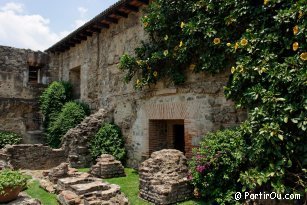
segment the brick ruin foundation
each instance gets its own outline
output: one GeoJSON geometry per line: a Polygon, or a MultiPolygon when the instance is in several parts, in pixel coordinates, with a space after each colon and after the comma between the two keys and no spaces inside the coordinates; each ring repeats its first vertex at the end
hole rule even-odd
{"type": "Polygon", "coordinates": [[[65,153],[68,157],[68,161],[70,165],[75,168],[82,168],[91,166],[92,158],[89,151],[89,144],[90,140],[98,131],[101,126],[104,122],[110,122],[112,117],[110,116],[110,112],[104,109],[100,109],[95,113],[85,118],[80,124],[73,128],[68,131],[63,138],[63,142],[62,149],[64,149],[65,153]]]}
{"type": "Polygon", "coordinates": [[[152,153],[151,158],[141,163],[139,170],[140,182],[139,188],[140,190],[140,197],[155,204],[159,204],[163,205],[170,204],[174,204],[181,201],[184,201],[192,197],[192,189],[188,182],[187,176],[188,172],[187,160],[183,153],[177,150],[171,149],[166,149],[152,153]]]}
{"type": "Polygon", "coordinates": [[[1,160],[8,164],[15,169],[21,169],[38,170],[49,169],[53,167],[57,166],[63,162],[65,162],[67,158],[63,149],[51,149],[50,147],[39,144],[32,144],[34,145],[26,144],[21,145],[15,145],[11,146],[7,145],[4,149],[1,150],[0,155],[0,160],[1,160]]]}
{"type": "Polygon", "coordinates": [[[48,171],[44,172],[45,178],[40,180],[41,186],[47,191],[53,193],[58,194],[57,199],[61,205],[113,205],[111,204],[127,205],[129,204],[128,199],[122,194],[118,185],[108,183],[103,181],[99,178],[92,176],[91,174],[78,172],[77,170],[69,167],[67,163],[63,163],[58,166],[48,171]]]}
{"type": "Polygon", "coordinates": [[[110,178],[120,177],[124,177],[126,176],[124,170],[124,168],[120,161],[116,160],[115,159],[112,155],[107,154],[103,154],[97,159],[97,163],[91,167],[90,173],[95,176],[101,178],[105,179],[110,178]]]}

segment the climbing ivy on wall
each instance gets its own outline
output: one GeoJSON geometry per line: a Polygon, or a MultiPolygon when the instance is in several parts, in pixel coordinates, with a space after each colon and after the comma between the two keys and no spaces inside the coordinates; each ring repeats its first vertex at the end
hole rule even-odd
{"type": "Polygon", "coordinates": [[[307,191],[307,180],[306,176],[307,160],[307,73],[306,17],[307,5],[305,0],[198,0],[194,1],[176,0],[157,0],[151,3],[142,19],[142,23],[150,38],[135,50],[135,55],[122,55],[119,68],[126,72],[125,81],[133,83],[136,88],[141,88],[155,83],[162,78],[171,80],[175,84],[185,83],[185,70],[189,69],[195,72],[202,72],[217,73],[226,69],[231,70],[229,81],[225,91],[226,97],[235,101],[238,107],[249,108],[249,119],[240,127],[246,141],[247,147],[247,167],[241,171],[239,181],[244,189],[251,190],[274,190],[280,193],[301,191],[303,193],[307,191]]]}

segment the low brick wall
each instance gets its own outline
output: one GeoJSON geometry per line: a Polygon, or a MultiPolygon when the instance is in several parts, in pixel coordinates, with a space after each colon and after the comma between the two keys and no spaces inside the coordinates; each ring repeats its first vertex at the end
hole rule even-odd
{"type": "Polygon", "coordinates": [[[67,156],[65,154],[64,150],[60,149],[51,149],[50,147],[39,144],[32,145],[28,144],[22,144],[20,145],[7,146],[3,149],[3,153],[6,156],[6,160],[12,165],[14,169],[23,169],[38,170],[49,169],[57,166],[63,162],[67,161],[67,156]]]}

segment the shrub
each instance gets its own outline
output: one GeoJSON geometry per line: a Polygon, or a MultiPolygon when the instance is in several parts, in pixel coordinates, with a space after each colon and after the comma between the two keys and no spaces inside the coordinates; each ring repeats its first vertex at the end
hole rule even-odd
{"type": "Polygon", "coordinates": [[[53,82],[45,89],[40,97],[40,108],[44,116],[44,120],[43,125],[45,129],[47,129],[49,125],[51,119],[55,117],[60,111],[64,104],[72,99],[72,86],[70,83],[61,81],[60,82],[54,81],[56,82],[53,82]]]}
{"type": "Polygon", "coordinates": [[[94,160],[102,154],[109,154],[113,155],[116,159],[122,161],[124,160],[126,155],[126,151],[124,147],[124,140],[120,129],[117,125],[108,123],[106,123],[102,125],[97,134],[93,137],[90,143],[90,152],[94,160]]]}
{"type": "Polygon", "coordinates": [[[202,0],[192,1],[178,0],[174,1],[162,0],[156,0],[151,3],[142,21],[150,39],[135,50],[135,56],[123,55],[120,62],[120,68],[126,71],[126,80],[130,81],[136,77],[135,87],[139,88],[155,83],[161,78],[168,78],[177,83],[183,82],[184,71],[188,69],[198,72],[202,71],[216,73],[228,67],[231,72],[229,83],[225,90],[227,98],[232,99],[238,107],[248,108],[249,114],[248,121],[240,128],[247,139],[248,169],[241,172],[240,181],[248,191],[266,190],[281,193],[307,192],[307,111],[307,90],[306,75],[307,71],[306,16],[307,5],[305,0],[202,0]]]}
{"type": "Polygon", "coordinates": [[[245,159],[245,141],[242,139],[240,131],[227,129],[225,130],[207,134],[202,140],[199,148],[193,150],[193,158],[189,161],[190,173],[189,177],[192,183],[195,187],[195,195],[202,198],[206,201],[216,202],[219,204],[236,204],[234,197],[234,193],[241,190],[241,185],[237,182],[239,178],[241,167],[243,166],[245,159]]]}
{"type": "Polygon", "coordinates": [[[21,142],[22,138],[21,136],[15,133],[6,131],[0,131],[0,149],[2,149],[6,145],[10,145],[17,144],[21,142]]]}
{"type": "Polygon", "coordinates": [[[86,111],[84,110],[82,105],[79,104],[81,103],[72,102],[68,102],[62,108],[60,113],[53,118],[47,130],[47,142],[50,146],[54,148],[58,148],[60,145],[62,137],[64,136],[69,129],[74,127],[82,121],[86,115],[86,111]]]}
{"type": "Polygon", "coordinates": [[[4,194],[4,189],[7,188],[15,188],[19,187],[22,189],[26,188],[27,184],[27,180],[28,181],[30,177],[22,174],[18,171],[14,171],[7,169],[5,169],[0,171],[0,194],[4,194]]]}
{"type": "Polygon", "coordinates": [[[91,110],[89,105],[87,103],[78,101],[74,101],[81,106],[84,111],[86,115],[87,116],[91,114],[91,110]]]}

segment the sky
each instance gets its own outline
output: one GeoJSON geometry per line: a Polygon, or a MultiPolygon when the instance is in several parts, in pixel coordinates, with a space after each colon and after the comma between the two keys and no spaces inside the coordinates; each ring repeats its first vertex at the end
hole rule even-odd
{"type": "Polygon", "coordinates": [[[117,2],[117,0],[0,0],[0,45],[36,50],[44,51],[76,29],[91,19],[110,6],[117,2]]]}

